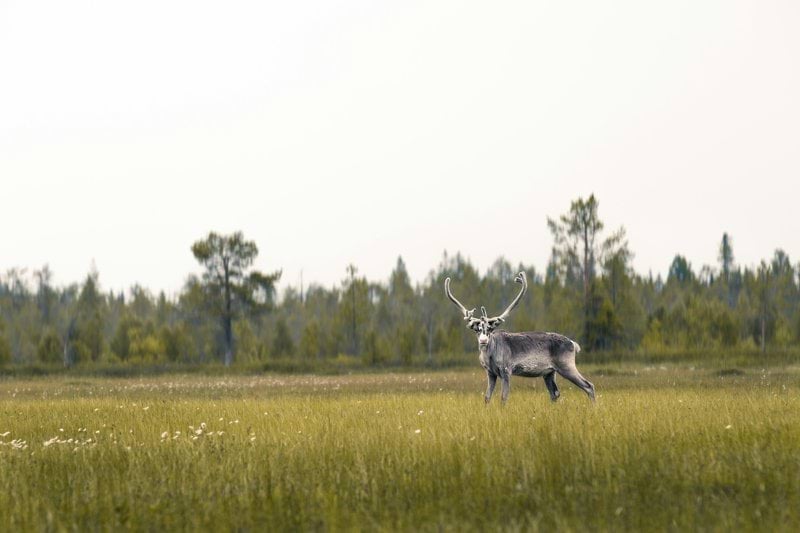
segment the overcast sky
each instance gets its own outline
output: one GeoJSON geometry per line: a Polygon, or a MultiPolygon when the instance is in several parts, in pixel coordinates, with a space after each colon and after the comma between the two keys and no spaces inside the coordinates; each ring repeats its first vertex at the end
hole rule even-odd
{"type": "Polygon", "coordinates": [[[547,2],[203,1],[73,1],[0,0],[0,275],[10,267],[38,268],[48,262],[59,284],[81,280],[95,261],[103,288],[121,290],[135,283],[174,294],[197,265],[188,248],[209,231],[243,231],[261,250],[256,267],[265,270],[284,269],[282,285],[314,281],[329,286],[341,280],[350,261],[372,280],[386,279],[400,254],[414,279],[421,282],[445,251],[461,251],[483,271],[499,256],[545,268],[552,242],[545,220],[567,211],[571,200],[595,192],[606,227],[626,226],[637,271],[665,273],[674,254],[685,254],[695,267],[715,263],[722,232],[731,233],[737,262],[750,266],[782,246],[795,262],[800,258],[800,4],[796,1],[547,2]]]}

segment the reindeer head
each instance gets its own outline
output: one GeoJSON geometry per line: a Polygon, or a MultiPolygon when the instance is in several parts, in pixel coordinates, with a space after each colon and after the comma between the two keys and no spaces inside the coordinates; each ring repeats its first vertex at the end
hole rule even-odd
{"type": "Polygon", "coordinates": [[[478,335],[479,349],[485,349],[489,342],[489,338],[496,328],[500,326],[510,314],[512,310],[516,307],[527,289],[527,283],[524,271],[520,272],[516,277],[514,281],[521,284],[522,287],[518,295],[500,315],[493,317],[488,317],[485,307],[481,306],[481,317],[477,318],[473,316],[475,309],[468,310],[455,298],[450,290],[450,277],[446,278],[445,283],[445,289],[447,297],[460,309],[464,316],[466,323],[466,327],[475,331],[478,335]]]}

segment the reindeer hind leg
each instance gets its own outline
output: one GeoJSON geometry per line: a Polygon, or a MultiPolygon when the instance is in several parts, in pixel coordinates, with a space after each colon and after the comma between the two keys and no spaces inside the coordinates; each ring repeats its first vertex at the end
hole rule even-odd
{"type": "Polygon", "coordinates": [[[551,401],[555,402],[559,398],[560,394],[558,387],[555,380],[555,372],[553,371],[543,376],[544,381],[549,392],[551,401]]]}
{"type": "Polygon", "coordinates": [[[560,375],[574,384],[585,392],[594,403],[595,400],[595,386],[581,375],[575,366],[569,366],[569,367],[557,370],[560,375]]]}

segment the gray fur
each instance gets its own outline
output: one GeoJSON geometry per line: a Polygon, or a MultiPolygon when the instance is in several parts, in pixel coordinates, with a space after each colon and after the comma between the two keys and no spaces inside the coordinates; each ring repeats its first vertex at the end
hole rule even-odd
{"type": "Polygon", "coordinates": [[[476,318],[451,294],[448,277],[445,283],[446,294],[462,312],[469,328],[477,332],[479,341],[479,361],[487,373],[487,388],[484,401],[488,404],[493,394],[497,379],[501,379],[502,385],[501,400],[505,404],[510,393],[510,379],[512,375],[527,377],[543,377],[552,401],[556,401],[560,395],[555,379],[555,373],[560,375],[580,388],[594,401],[595,397],[594,386],[579,373],[575,364],[575,356],[581,349],[577,343],[563,335],[557,333],[541,332],[512,333],[496,329],[508,316],[526,292],[527,284],[524,272],[520,272],[514,281],[523,285],[519,294],[500,316],[489,318],[483,306],[481,318],[476,318]]]}
{"type": "MultiPolygon", "coordinates": [[[[513,333],[500,330],[489,333],[489,342],[485,347],[479,345],[479,359],[491,381],[493,376],[502,380],[502,402],[506,401],[510,392],[510,379],[512,375],[526,377],[543,377],[552,400],[557,400],[560,394],[555,383],[555,374],[559,374],[579,387],[594,401],[595,397],[594,386],[578,372],[575,362],[575,357],[580,348],[574,341],[560,334],[547,332],[535,332],[513,333]]],[[[486,402],[490,401],[494,387],[487,389],[486,402]]]]}

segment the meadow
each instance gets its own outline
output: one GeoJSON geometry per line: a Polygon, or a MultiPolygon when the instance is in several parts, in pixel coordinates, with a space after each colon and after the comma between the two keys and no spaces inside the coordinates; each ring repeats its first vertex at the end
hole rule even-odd
{"type": "Polygon", "coordinates": [[[707,530],[800,531],[800,367],[746,368],[705,368],[684,363],[672,365],[579,366],[597,388],[599,399],[593,406],[580,390],[560,379],[562,398],[552,405],[541,379],[514,378],[509,404],[483,406],[484,377],[480,369],[335,376],[229,376],[170,375],[123,379],[64,375],[0,380],[0,531],[209,530],[511,530],[707,530]]]}

